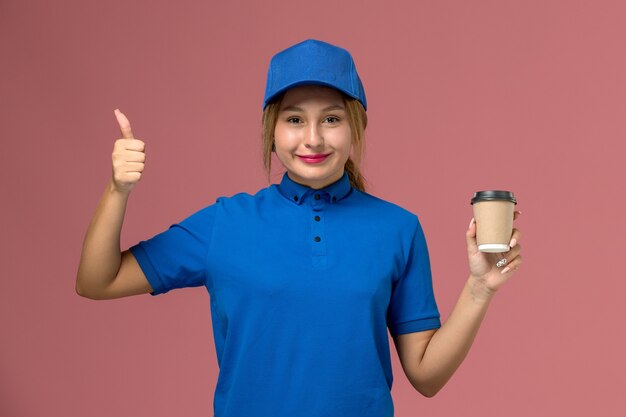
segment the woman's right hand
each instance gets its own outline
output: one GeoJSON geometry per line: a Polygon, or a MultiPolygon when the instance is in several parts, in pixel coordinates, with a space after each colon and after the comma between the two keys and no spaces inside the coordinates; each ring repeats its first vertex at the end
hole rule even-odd
{"type": "Polygon", "coordinates": [[[114,111],[122,134],[122,138],[116,140],[114,146],[112,157],[112,182],[115,189],[121,192],[129,193],[141,178],[145,165],[145,143],[138,139],[134,138],[131,128],[130,123],[126,117],[118,108],[114,111]]]}
{"type": "Polygon", "coordinates": [[[76,292],[81,296],[92,299],[110,299],[151,292],[152,288],[138,263],[129,249],[122,252],[120,246],[120,236],[129,195],[135,184],[140,180],[144,167],[145,158],[143,141],[134,138],[128,119],[116,108],[115,113],[123,137],[116,140],[112,154],[113,168],[112,179],[107,184],[86,233],[76,279],[76,292]]]}

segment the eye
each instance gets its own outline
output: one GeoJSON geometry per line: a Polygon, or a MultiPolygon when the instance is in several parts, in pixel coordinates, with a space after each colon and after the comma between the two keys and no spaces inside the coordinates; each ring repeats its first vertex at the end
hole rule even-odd
{"type": "Polygon", "coordinates": [[[329,116],[325,118],[325,122],[326,121],[330,123],[335,123],[339,122],[340,119],[334,116],[329,116]]]}
{"type": "Polygon", "coordinates": [[[301,121],[300,120],[298,117],[289,117],[287,120],[288,123],[297,124],[301,121]]]}

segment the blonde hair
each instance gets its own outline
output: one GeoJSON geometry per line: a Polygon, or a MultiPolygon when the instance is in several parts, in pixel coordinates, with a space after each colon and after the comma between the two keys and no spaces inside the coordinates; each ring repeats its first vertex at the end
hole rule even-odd
{"type": "MultiPolygon", "coordinates": [[[[367,125],[367,115],[361,103],[357,100],[342,94],[350,126],[352,139],[352,154],[345,164],[344,168],[348,175],[350,184],[361,191],[365,191],[365,179],[360,171],[360,163],[365,150],[364,135],[364,131],[367,125]]],[[[262,154],[264,166],[267,174],[268,182],[271,182],[271,173],[272,153],[274,149],[274,133],[283,94],[278,99],[268,104],[263,113],[262,118],[262,129],[261,133],[262,141],[262,154]]]]}

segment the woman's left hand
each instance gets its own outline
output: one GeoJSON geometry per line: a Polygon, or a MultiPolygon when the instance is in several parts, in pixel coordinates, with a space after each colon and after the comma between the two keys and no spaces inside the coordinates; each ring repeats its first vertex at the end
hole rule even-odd
{"type": "MultiPolygon", "coordinates": [[[[507,252],[501,253],[489,253],[479,252],[476,240],[476,224],[473,217],[466,233],[467,246],[470,272],[470,278],[474,279],[483,286],[485,290],[491,294],[495,293],[504,282],[505,282],[512,276],[522,263],[522,259],[520,254],[521,248],[519,244],[521,235],[518,229],[513,228],[510,244],[511,249],[507,252]],[[506,264],[499,268],[496,263],[503,258],[506,258],[506,264]]],[[[514,211],[514,220],[519,216],[520,212],[514,211]]]]}

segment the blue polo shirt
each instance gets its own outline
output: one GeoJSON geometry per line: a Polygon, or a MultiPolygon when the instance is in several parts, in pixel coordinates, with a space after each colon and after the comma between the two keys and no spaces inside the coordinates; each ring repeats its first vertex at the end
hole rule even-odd
{"type": "Polygon", "coordinates": [[[252,195],[244,193],[223,197],[161,233],[130,248],[154,290],[152,296],[178,288],[204,286],[210,295],[211,315],[219,372],[214,398],[214,417],[337,417],[390,417],[394,414],[391,392],[393,378],[387,329],[393,335],[440,328],[440,318],[433,292],[427,244],[417,216],[398,206],[351,187],[347,175],[319,191],[293,182],[285,172],[280,184],[273,184],[252,195]]]}

